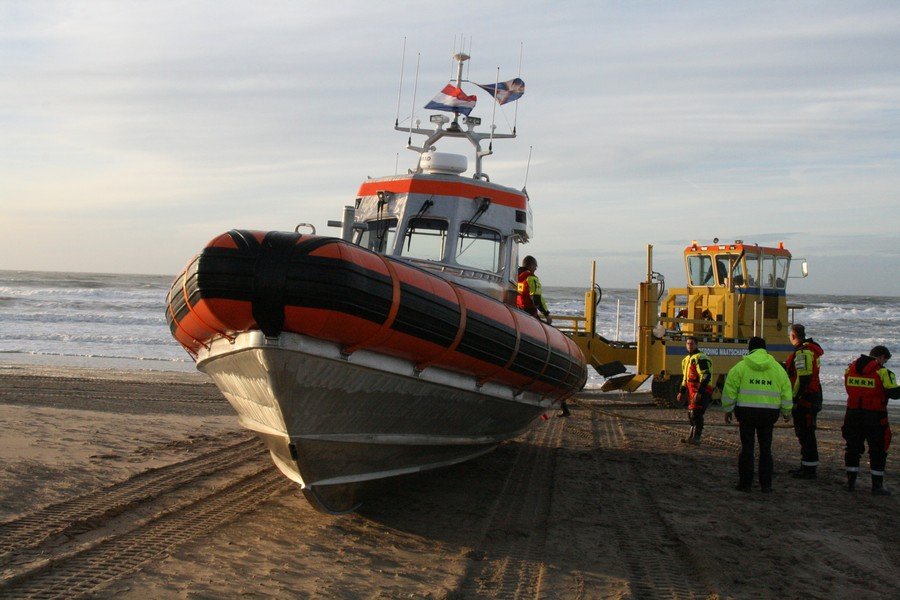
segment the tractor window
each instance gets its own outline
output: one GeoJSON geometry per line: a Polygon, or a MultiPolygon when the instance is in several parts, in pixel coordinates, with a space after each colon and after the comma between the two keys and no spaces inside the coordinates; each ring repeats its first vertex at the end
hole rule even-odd
{"type": "Polygon", "coordinates": [[[761,282],[764,287],[769,288],[774,288],[776,283],[775,268],[775,257],[764,253],[762,263],[762,269],[761,282]]]}
{"type": "Polygon", "coordinates": [[[758,285],[759,269],[759,259],[758,255],[752,254],[748,254],[745,256],[745,260],[747,279],[747,285],[750,287],[755,287],[758,285]]]}
{"type": "Polygon", "coordinates": [[[721,275],[719,283],[724,286],[728,286],[728,277],[732,277],[734,281],[735,286],[744,286],[746,279],[742,269],[742,264],[739,255],[730,255],[719,255],[716,260],[721,264],[718,268],[721,275]]]}
{"type": "Polygon", "coordinates": [[[397,219],[392,218],[366,222],[366,229],[362,232],[358,241],[359,245],[370,250],[381,253],[389,253],[393,251],[397,227],[397,219]]]}
{"type": "Polygon", "coordinates": [[[448,228],[447,222],[443,220],[430,218],[411,218],[409,222],[401,250],[401,254],[408,257],[434,261],[442,261],[444,257],[444,251],[448,228]]]}
{"type": "Polygon", "coordinates": [[[781,289],[785,288],[789,273],[790,258],[782,256],[776,257],[776,287],[781,289]]]}
{"type": "Polygon", "coordinates": [[[713,263],[710,256],[706,255],[690,255],[688,258],[688,273],[691,285],[698,286],[710,286],[715,285],[715,279],[713,269],[713,263]]]}
{"type": "Polygon", "coordinates": [[[460,228],[456,253],[456,262],[460,265],[496,273],[500,271],[502,251],[501,237],[498,232],[469,223],[463,223],[460,228]]]}
{"type": "MultiPolygon", "coordinates": [[[[732,263],[732,261],[735,257],[728,255],[718,255],[715,257],[716,271],[716,285],[723,286],[728,286],[728,279],[731,275],[730,270],[732,263]]],[[[737,272],[740,269],[736,268],[737,272]]]]}

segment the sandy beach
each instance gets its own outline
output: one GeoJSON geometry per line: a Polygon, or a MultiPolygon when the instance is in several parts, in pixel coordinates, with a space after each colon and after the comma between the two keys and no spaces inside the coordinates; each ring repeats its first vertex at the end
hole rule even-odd
{"type": "MultiPolygon", "coordinates": [[[[710,411],[704,444],[695,448],[678,442],[687,429],[685,411],[655,407],[648,396],[583,392],[572,405],[572,417],[539,421],[527,434],[470,463],[393,483],[355,514],[334,517],[314,512],[293,484],[278,473],[258,440],[240,428],[229,405],[203,375],[0,365],[0,597],[199,598],[232,597],[349,598],[893,598],[900,587],[900,528],[896,519],[899,497],[870,496],[867,468],[859,491],[845,492],[839,411],[820,416],[820,478],[801,482],[786,475],[799,461],[798,445],[790,426],[779,423],[774,440],[776,476],[772,495],[735,492],[738,428],[723,424],[720,412],[710,411]]],[[[897,455],[888,458],[888,485],[895,484],[897,455]]]]}

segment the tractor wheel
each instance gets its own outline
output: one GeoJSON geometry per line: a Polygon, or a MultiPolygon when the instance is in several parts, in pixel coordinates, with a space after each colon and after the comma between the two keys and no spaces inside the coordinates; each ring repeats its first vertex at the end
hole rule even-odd
{"type": "Polygon", "coordinates": [[[668,408],[677,408],[681,406],[677,399],[682,379],[681,375],[675,375],[671,376],[654,376],[651,382],[651,393],[656,404],[661,407],[668,408]]]}

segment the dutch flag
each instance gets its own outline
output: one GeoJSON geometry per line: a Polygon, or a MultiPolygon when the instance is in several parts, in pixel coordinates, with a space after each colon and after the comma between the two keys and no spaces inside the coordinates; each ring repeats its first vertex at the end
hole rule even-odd
{"type": "Polygon", "coordinates": [[[425,107],[427,109],[447,111],[462,114],[468,116],[475,106],[477,99],[475,95],[467,95],[459,88],[451,84],[447,84],[425,107]]]}

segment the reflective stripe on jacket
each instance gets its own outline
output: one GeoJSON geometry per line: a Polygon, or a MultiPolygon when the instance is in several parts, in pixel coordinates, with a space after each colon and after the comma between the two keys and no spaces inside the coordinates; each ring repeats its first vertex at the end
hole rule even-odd
{"type": "Polygon", "coordinates": [[[517,293],[516,306],[520,309],[535,315],[538,314],[532,298],[532,293],[529,280],[533,274],[529,270],[522,269],[518,275],[517,288],[517,293]]]}
{"type": "Polygon", "coordinates": [[[805,399],[808,395],[810,400],[821,402],[820,359],[824,352],[820,345],[811,339],[803,341],[787,359],[786,364],[788,375],[792,384],[794,399],[805,399]]]}
{"type": "Polygon", "coordinates": [[[683,381],[682,385],[686,388],[691,397],[699,391],[707,393],[711,393],[712,389],[709,383],[711,380],[711,360],[703,353],[698,351],[692,354],[688,354],[682,361],[682,369],[683,381]]]}
{"type": "Polygon", "coordinates": [[[756,349],[746,356],[729,371],[723,388],[722,405],[725,412],[732,412],[734,405],[779,410],[784,415],[789,415],[793,405],[791,383],[783,367],[763,349],[756,349]]]}
{"type": "Polygon", "coordinates": [[[526,270],[522,270],[519,274],[518,278],[517,289],[518,293],[517,300],[517,307],[536,316],[538,310],[545,315],[549,314],[549,310],[542,296],[542,287],[539,278],[533,272],[526,270]]]}
{"type": "Polygon", "coordinates": [[[848,394],[847,403],[847,409],[860,409],[870,411],[883,412],[887,410],[888,397],[887,390],[898,387],[893,372],[880,365],[876,359],[868,356],[861,356],[849,366],[845,372],[845,388],[848,394]]]}

